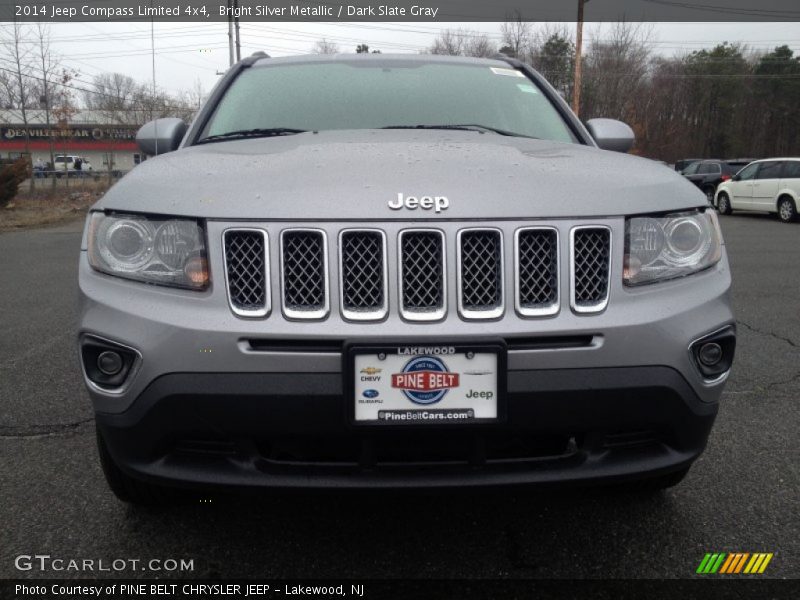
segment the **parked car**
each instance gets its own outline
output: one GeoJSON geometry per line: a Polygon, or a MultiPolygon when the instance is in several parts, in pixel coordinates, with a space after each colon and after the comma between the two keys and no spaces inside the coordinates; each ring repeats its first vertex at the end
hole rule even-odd
{"type": "Polygon", "coordinates": [[[713,160],[703,160],[692,163],[681,172],[684,176],[701,189],[706,194],[709,204],[713,203],[716,190],[719,184],[732,178],[734,174],[751,161],[742,162],[738,160],[713,160]]]}
{"type": "Polygon", "coordinates": [[[704,160],[700,158],[690,158],[686,159],[677,160],[674,164],[674,168],[678,173],[682,172],[686,168],[693,163],[704,160]]]}
{"type": "Polygon", "coordinates": [[[755,161],[743,168],[730,180],[720,185],[716,194],[715,203],[720,213],[728,215],[734,210],[763,211],[777,214],[782,222],[791,222],[796,220],[798,203],[800,199],[800,158],[776,158],[755,161]]]}
{"type": "Polygon", "coordinates": [[[682,176],[648,159],[625,155],[634,142],[632,129],[616,120],[591,119],[584,126],[543,77],[516,59],[372,54],[269,58],[260,53],[230,68],[189,127],[179,119],[160,119],[143,126],[136,136],[143,153],[154,156],[123,177],[89,211],[80,259],[79,355],[96,418],[100,461],[111,489],[126,502],[161,503],[175,487],[203,489],[223,486],[381,488],[625,482],[653,490],[675,485],[704,449],[733,359],[736,326],[729,299],[730,273],[716,213],[682,176]]]}
{"type": "Polygon", "coordinates": [[[56,177],[61,177],[65,175],[69,177],[76,176],[86,176],[93,171],[93,167],[85,157],[73,155],[57,155],[54,159],[54,170],[56,177]]]}

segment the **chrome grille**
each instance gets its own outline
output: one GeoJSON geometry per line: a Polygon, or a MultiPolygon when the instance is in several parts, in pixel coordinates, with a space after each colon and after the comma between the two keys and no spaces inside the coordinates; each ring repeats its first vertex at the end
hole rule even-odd
{"type": "Polygon", "coordinates": [[[245,229],[225,230],[224,237],[224,254],[227,288],[230,305],[234,313],[241,316],[258,317],[266,316],[270,310],[267,283],[269,278],[267,233],[261,230],[245,229]]]}
{"type": "MultiPolygon", "coordinates": [[[[450,243],[440,229],[407,229],[391,234],[397,250],[388,246],[389,234],[378,228],[338,229],[337,262],[335,290],[342,318],[349,321],[378,321],[387,318],[390,302],[397,301],[400,314],[405,320],[423,322],[441,320],[446,316],[448,303],[447,247],[455,249],[453,281],[457,291],[457,309],[463,319],[500,318],[505,310],[506,280],[504,233],[511,231],[511,227],[460,228],[454,226],[450,243]],[[388,283],[398,281],[397,296],[388,283]]],[[[582,225],[569,228],[569,244],[562,244],[557,225],[534,225],[515,228],[512,258],[514,306],[520,317],[538,317],[558,314],[561,302],[561,272],[569,269],[569,297],[571,309],[578,314],[602,312],[609,301],[612,247],[611,230],[607,225],[582,225]],[[569,253],[568,265],[562,265],[561,250],[569,253]]],[[[320,229],[292,228],[276,230],[273,237],[281,239],[274,250],[280,260],[280,298],[284,316],[289,319],[323,319],[330,314],[330,295],[327,233],[320,229]]],[[[265,317],[271,312],[270,241],[266,228],[231,227],[222,232],[225,285],[231,310],[240,317],[265,317]]]]}
{"type": "Polygon", "coordinates": [[[465,318],[496,318],[503,313],[503,260],[502,235],[499,230],[479,229],[461,230],[458,235],[459,269],[458,285],[459,289],[459,310],[465,318]]]}
{"type": "Polygon", "coordinates": [[[516,231],[516,300],[518,312],[523,316],[545,316],[557,313],[559,308],[558,261],[558,232],[552,228],[529,228],[516,231]]]}
{"type": "Polygon", "coordinates": [[[401,312],[405,318],[413,320],[436,320],[444,317],[446,310],[444,236],[440,230],[407,230],[400,233],[400,282],[401,312]]]}
{"type": "Polygon", "coordinates": [[[608,302],[610,267],[610,255],[611,247],[610,230],[606,227],[592,227],[576,227],[571,232],[572,271],[571,302],[574,310],[581,313],[602,311],[608,302]]]}
{"type": "Polygon", "coordinates": [[[385,238],[383,232],[375,230],[350,230],[340,233],[340,286],[342,314],[350,320],[373,320],[385,317],[387,310],[387,286],[385,238]]]}
{"type": "Polygon", "coordinates": [[[317,230],[293,229],[281,233],[282,281],[283,312],[288,318],[309,319],[322,318],[327,316],[329,308],[328,297],[328,274],[326,241],[324,232],[317,230]]]}

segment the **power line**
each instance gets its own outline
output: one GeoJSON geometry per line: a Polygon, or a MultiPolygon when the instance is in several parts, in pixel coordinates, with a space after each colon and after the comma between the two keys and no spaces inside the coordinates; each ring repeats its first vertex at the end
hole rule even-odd
{"type": "MultiPolygon", "coordinates": [[[[23,73],[22,77],[35,80],[42,82],[46,81],[50,85],[56,86],[72,90],[119,100],[121,97],[99,91],[80,87],[48,79],[28,74],[23,73]]],[[[191,107],[185,106],[169,105],[165,104],[160,106],[167,109],[184,111],[193,109],[191,107]]],[[[11,73],[11,74],[18,75],[17,71],[0,66],[0,71],[11,73]]],[[[87,83],[82,81],[80,83],[87,83]]]]}

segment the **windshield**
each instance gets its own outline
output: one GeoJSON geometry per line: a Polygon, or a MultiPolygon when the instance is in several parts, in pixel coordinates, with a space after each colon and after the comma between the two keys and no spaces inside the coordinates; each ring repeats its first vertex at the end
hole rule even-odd
{"type": "Polygon", "coordinates": [[[255,129],[288,128],[304,130],[361,129],[468,124],[519,135],[565,142],[576,142],[566,123],[537,86],[520,72],[511,68],[470,65],[407,62],[395,64],[388,61],[371,63],[314,63],[254,67],[243,71],[226,92],[202,135],[206,137],[255,129]]]}

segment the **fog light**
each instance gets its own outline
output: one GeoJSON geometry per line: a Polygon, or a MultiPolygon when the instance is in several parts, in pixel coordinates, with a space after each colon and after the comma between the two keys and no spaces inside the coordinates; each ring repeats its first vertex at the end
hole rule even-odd
{"type": "Polygon", "coordinates": [[[703,378],[709,381],[716,380],[727,372],[731,367],[734,358],[736,341],[736,332],[734,326],[729,326],[695,341],[690,348],[695,364],[703,378]]]}
{"type": "Polygon", "coordinates": [[[111,351],[104,351],[97,357],[97,366],[100,371],[101,372],[106,375],[111,376],[118,374],[122,369],[124,365],[124,362],[122,358],[117,352],[111,351]]]}
{"type": "Polygon", "coordinates": [[[141,356],[136,350],[127,346],[89,334],[83,334],[80,339],[80,348],[82,363],[87,380],[98,388],[115,393],[121,390],[134,369],[141,356]]]}
{"type": "Polygon", "coordinates": [[[711,367],[719,363],[723,356],[723,350],[719,343],[712,342],[710,343],[705,343],[699,348],[698,355],[699,360],[705,365],[711,367]]]}

